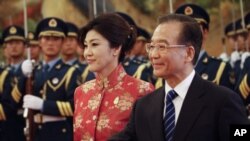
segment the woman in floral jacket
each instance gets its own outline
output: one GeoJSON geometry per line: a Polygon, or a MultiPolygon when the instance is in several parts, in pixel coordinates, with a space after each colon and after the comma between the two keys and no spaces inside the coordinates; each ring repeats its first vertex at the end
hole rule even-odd
{"type": "Polygon", "coordinates": [[[74,123],[74,141],[105,141],[110,137],[123,129],[127,123],[132,109],[133,103],[139,98],[153,91],[154,89],[152,84],[134,78],[126,74],[120,62],[125,58],[125,53],[129,51],[135,41],[136,31],[134,27],[130,27],[121,17],[115,14],[104,14],[91,21],[80,31],[80,41],[83,45],[84,51],[84,55],[91,71],[96,72],[96,79],[90,81],[83,84],[76,89],[74,98],[75,102],[74,123]]]}

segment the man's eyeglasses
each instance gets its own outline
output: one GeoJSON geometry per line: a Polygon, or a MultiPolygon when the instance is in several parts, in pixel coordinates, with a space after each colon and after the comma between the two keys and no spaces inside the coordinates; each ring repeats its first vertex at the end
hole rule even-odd
{"type": "Polygon", "coordinates": [[[165,51],[166,49],[173,48],[179,48],[186,47],[186,45],[169,45],[165,43],[161,42],[163,43],[154,43],[150,42],[152,43],[146,43],[145,45],[147,54],[148,53],[149,53],[153,51],[155,48],[156,50],[162,52],[160,51],[165,51]]]}

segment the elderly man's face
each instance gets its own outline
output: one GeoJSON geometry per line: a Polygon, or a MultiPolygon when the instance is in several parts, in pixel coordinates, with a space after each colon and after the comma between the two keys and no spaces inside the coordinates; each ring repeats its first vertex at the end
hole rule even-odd
{"type": "MultiPolygon", "coordinates": [[[[185,66],[187,62],[186,60],[187,56],[187,51],[188,47],[183,46],[185,47],[172,47],[166,48],[163,50],[158,49],[158,50],[155,49],[150,52],[149,53],[149,57],[153,67],[154,71],[153,70],[154,74],[158,77],[161,77],[166,79],[171,77],[175,77],[176,75],[181,74],[184,70],[186,66],[185,66]]],[[[161,44],[163,43],[169,45],[182,45],[182,43],[178,43],[178,39],[182,28],[181,24],[177,22],[168,22],[158,26],[155,30],[152,37],[152,43],[156,45],[157,44],[161,44]]]]}

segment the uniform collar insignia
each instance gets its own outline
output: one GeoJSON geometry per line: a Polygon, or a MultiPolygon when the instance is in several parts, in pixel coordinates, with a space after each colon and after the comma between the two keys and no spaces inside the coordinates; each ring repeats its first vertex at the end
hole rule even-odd
{"type": "Polygon", "coordinates": [[[206,56],[203,60],[203,63],[208,63],[208,58],[206,56]]]}
{"type": "Polygon", "coordinates": [[[61,68],[61,64],[58,64],[56,67],[56,69],[60,69],[61,68]]]}
{"type": "Polygon", "coordinates": [[[200,76],[205,80],[208,80],[208,74],[204,73],[200,76]]]}

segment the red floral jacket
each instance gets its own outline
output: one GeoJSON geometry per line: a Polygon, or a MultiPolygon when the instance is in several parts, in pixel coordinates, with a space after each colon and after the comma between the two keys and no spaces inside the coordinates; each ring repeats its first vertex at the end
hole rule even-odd
{"type": "Polygon", "coordinates": [[[75,103],[74,120],[74,141],[105,141],[114,134],[115,134],[122,130],[126,125],[129,119],[133,104],[137,99],[153,91],[154,89],[153,85],[149,83],[132,77],[126,74],[126,73],[120,64],[107,78],[102,79],[97,75],[95,79],[85,83],[78,87],[75,91],[74,99],[75,103]]]}

